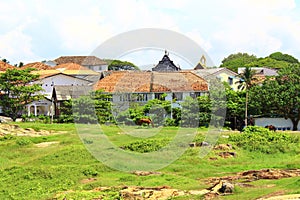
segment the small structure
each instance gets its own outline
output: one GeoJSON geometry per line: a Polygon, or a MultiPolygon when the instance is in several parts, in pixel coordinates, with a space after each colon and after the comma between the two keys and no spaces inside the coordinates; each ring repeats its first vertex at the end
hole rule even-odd
{"type": "Polygon", "coordinates": [[[206,67],[206,59],[204,55],[202,55],[199,62],[198,63],[194,68],[194,70],[205,69],[206,67]]]}
{"type": "Polygon", "coordinates": [[[152,71],[157,71],[166,72],[171,71],[169,72],[179,71],[181,70],[180,67],[176,66],[173,62],[169,57],[169,53],[165,50],[165,54],[162,59],[153,69],[152,67],[152,71]]]}
{"type": "Polygon", "coordinates": [[[194,97],[203,95],[208,92],[208,83],[202,78],[193,73],[188,71],[174,72],[160,72],[138,71],[116,71],[107,76],[100,80],[98,82],[94,87],[95,90],[103,90],[104,92],[113,93],[113,102],[127,101],[134,102],[146,102],[149,100],[157,98],[158,99],[163,98],[171,101],[174,99],[177,101],[183,101],[185,97],[190,96],[194,97]]]}
{"type": "Polygon", "coordinates": [[[106,71],[108,70],[108,63],[105,61],[95,56],[62,56],[54,60],[57,64],[58,65],[69,63],[75,63],[79,65],[81,65],[89,69],[97,72],[106,71]]]}
{"type": "Polygon", "coordinates": [[[240,80],[239,79],[237,76],[238,74],[226,68],[208,68],[204,69],[200,69],[192,71],[194,73],[203,78],[207,81],[210,79],[214,78],[218,78],[219,80],[223,82],[227,82],[232,89],[236,91],[238,88],[238,84],[236,83],[240,80]]]}
{"type": "Polygon", "coordinates": [[[92,90],[92,86],[80,85],[82,86],[76,85],[73,86],[56,86],[53,88],[52,99],[52,100],[54,103],[55,116],[58,116],[60,113],[60,108],[62,104],[63,101],[79,98],[79,97],[89,95],[92,90]]]}

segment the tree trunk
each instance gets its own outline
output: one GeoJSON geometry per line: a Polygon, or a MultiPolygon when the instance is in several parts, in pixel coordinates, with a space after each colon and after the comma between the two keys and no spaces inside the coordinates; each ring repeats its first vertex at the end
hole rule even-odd
{"type": "Polygon", "coordinates": [[[247,123],[249,122],[247,122],[248,110],[248,92],[246,89],[246,93],[245,106],[245,127],[247,127],[247,123]]]}
{"type": "Polygon", "coordinates": [[[293,124],[293,129],[291,130],[296,131],[297,131],[298,127],[299,119],[294,119],[290,118],[293,124]]]}

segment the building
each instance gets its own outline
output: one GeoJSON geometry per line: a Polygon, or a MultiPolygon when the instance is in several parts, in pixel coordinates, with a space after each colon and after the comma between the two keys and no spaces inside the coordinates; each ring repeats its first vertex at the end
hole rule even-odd
{"type": "Polygon", "coordinates": [[[89,69],[97,72],[106,71],[108,70],[108,63],[105,61],[95,56],[62,56],[58,58],[53,61],[58,65],[69,63],[75,63],[79,65],[83,66],[89,69]]]}
{"type": "Polygon", "coordinates": [[[206,67],[206,59],[204,55],[202,55],[199,62],[197,64],[194,68],[194,70],[196,70],[205,69],[206,67]]]}
{"type": "Polygon", "coordinates": [[[113,101],[116,102],[123,101],[146,102],[149,100],[156,98],[162,98],[166,93],[165,100],[170,100],[176,99],[176,101],[183,101],[185,97],[190,96],[194,97],[203,95],[208,92],[208,83],[202,78],[198,76],[191,72],[186,71],[176,72],[158,72],[140,71],[142,72],[134,71],[116,71],[107,76],[100,80],[98,82],[94,87],[95,90],[103,90],[104,92],[113,93],[113,101]]]}
{"type": "Polygon", "coordinates": [[[194,73],[201,77],[207,81],[210,79],[214,78],[218,78],[221,82],[227,82],[232,89],[236,91],[238,90],[238,81],[241,80],[237,77],[238,75],[238,74],[226,68],[208,68],[204,69],[200,69],[192,71],[194,73]]]}
{"type": "Polygon", "coordinates": [[[165,53],[163,57],[159,62],[153,69],[152,67],[152,71],[166,72],[170,72],[179,71],[181,70],[179,66],[176,66],[173,62],[169,57],[169,54],[166,50],[165,53]]]}

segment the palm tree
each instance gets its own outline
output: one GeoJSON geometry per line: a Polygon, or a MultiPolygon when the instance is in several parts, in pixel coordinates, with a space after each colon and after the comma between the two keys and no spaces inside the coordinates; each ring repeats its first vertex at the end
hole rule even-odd
{"type": "Polygon", "coordinates": [[[251,69],[252,68],[247,66],[243,72],[244,73],[239,74],[239,76],[240,80],[236,82],[239,84],[238,89],[247,91],[246,92],[245,107],[245,126],[247,126],[248,108],[248,91],[253,85],[253,81],[256,80],[255,75],[255,71],[251,69]]]}

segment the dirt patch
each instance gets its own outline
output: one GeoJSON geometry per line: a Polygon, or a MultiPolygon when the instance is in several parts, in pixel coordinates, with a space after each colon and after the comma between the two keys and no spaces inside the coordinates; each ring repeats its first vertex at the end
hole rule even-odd
{"type": "Polygon", "coordinates": [[[96,178],[87,178],[89,179],[84,179],[79,182],[82,183],[84,184],[93,182],[97,180],[96,178]]]}
{"type": "Polygon", "coordinates": [[[237,175],[221,177],[215,177],[207,179],[206,182],[208,184],[213,184],[221,180],[226,180],[231,182],[239,180],[242,182],[251,182],[256,180],[265,179],[278,179],[292,177],[296,177],[300,176],[300,169],[263,169],[261,170],[251,170],[237,173],[237,175]]]}
{"type": "Polygon", "coordinates": [[[35,130],[31,128],[22,128],[17,125],[11,124],[0,124],[0,136],[10,135],[19,136],[26,136],[35,137],[51,135],[58,134],[63,134],[67,132],[65,131],[60,131],[56,132],[44,130],[35,130]]]}
{"type": "Polygon", "coordinates": [[[291,195],[279,195],[278,197],[278,195],[270,197],[262,198],[256,199],[259,200],[299,200],[300,198],[300,194],[293,194],[291,195]]]}
{"type": "Polygon", "coordinates": [[[162,173],[158,172],[146,171],[135,171],[132,173],[138,176],[144,176],[155,175],[159,175],[162,173]]]}
{"type": "Polygon", "coordinates": [[[44,142],[35,144],[36,147],[42,148],[47,147],[54,144],[58,144],[60,142],[56,141],[53,141],[49,142],[44,142]]]}

